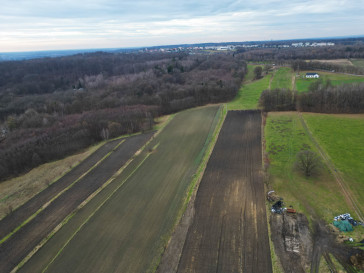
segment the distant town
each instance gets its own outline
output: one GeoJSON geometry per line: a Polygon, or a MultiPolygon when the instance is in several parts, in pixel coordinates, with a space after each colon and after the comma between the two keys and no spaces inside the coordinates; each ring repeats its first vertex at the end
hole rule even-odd
{"type": "Polygon", "coordinates": [[[140,49],[139,52],[168,52],[191,51],[201,51],[205,50],[210,51],[208,50],[217,51],[232,51],[238,48],[285,48],[296,47],[294,48],[301,47],[316,47],[333,46],[336,44],[333,42],[294,42],[296,43],[278,44],[271,44],[273,43],[266,44],[262,43],[252,44],[239,44],[219,46],[197,46],[193,45],[186,47],[178,46],[180,47],[156,47],[140,49]]]}

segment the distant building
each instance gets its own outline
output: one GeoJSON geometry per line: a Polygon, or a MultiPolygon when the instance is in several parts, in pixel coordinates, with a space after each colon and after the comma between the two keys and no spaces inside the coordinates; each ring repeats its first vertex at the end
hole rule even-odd
{"type": "Polygon", "coordinates": [[[320,77],[318,73],[306,73],[306,76],[304,77],[309,78],[319,78],[320,77]]]}

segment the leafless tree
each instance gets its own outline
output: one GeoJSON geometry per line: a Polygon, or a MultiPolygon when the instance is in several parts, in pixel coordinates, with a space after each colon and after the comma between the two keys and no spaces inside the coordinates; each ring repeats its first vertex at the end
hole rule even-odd
{"type": "Polygon", "coordinates": [[[310,150],[302,150],[304,151],[300,151],[297,155],[297,159],[295,164],[297,169],[301,171],[307,177],[309,177],[316,173],[321,165],[321,162],[317,154],[310,150]]]}

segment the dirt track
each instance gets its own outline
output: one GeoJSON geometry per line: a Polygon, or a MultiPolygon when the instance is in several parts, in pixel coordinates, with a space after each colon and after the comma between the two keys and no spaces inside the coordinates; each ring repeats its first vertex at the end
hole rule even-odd
{"type": "Polygon", "coordinates": [[[0,246],[0,272],[10,272],[42,239],[84,200],[111,177],[120,167],[124,165],[139,148],[151,137],[152,133],[135,136],[129,138],[122,144],[107,158],[99,165],[86,175],[71,188],[65,192],[50,204],[46,209],[41,212],[32,220],[0,246]]]}
{"type": "Polygon", "coordinates": [[[268,273],[272,271],[267,223],[264,198],[264,185],[260,174],[261,170],[261,116],[259,111],[233,111],[228,113],[226,119],[198,190],[195,203],[195,217],[187,235],[177,272],[263,272],[268,273]]]}

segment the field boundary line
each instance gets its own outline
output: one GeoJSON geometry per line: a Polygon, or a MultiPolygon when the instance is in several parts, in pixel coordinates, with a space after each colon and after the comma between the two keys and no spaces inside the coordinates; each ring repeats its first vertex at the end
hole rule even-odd
{"type": "MultiPolygon", "coordinates": [[[[63,173],[53,178],[45,188],[40,189],[40,191],[36,193],[33,197],[27,200],[13,209],[12,213],[19,209],[23,206],[30,200],[38,194],[39,194],[45,190],[50,186],[59,180],[70,172],[96,152],[97,150],[103,146],[108,143],[108,141],[104,142],[104,141],[97,143],[85,149],[84,152],[86,152],[85,150],[88,149],[90,150],[95,149],[87,156],[83,159],[78,162],[63,173]]],[[[7,196],[0,200],[0,202],[5,200],[14,195],[15,193],[12,194],[7,196]]],[[[63,159],[59,159],[54,161],[45,163],[43,164],[48,164],[54,162],[62,160],[63,159]]],[[[1,221],[8,215],[4,215],[0,220],[1,221]]],[[[76,155],[78,153],[76,153],[72,155],[76,155]]],[[[0,244],[2,243],[0,239],[0,244]]],[[[82,152],[83,151],[79,152],[82,153],[82,152]]],[[[8,180],[4,181],[5,182],[8,180]]]]}
{"type": "Polygon", "coordinates": [[[12,231],[1,239],[0,241],[0,245],[2,244],[17,232],[28,223],[32,220],[40,213],[44,210],[54,201],[64,193],[74,186],[77,182],[78,182],[95,168],[103,161],[108,157],[124,142],[125,142],[125,139],[122,139],[114,148],[101,159],[97,162],[89,169],[79,177],[72,183],[61,191],[50,200],[44,204],[43,204],[41,208],[39,209],[33,214],[28,218],[12,231]]]}
{"type": "Polygon", "coordinates": [[[200,163],[193,176],[190,187],[188,188],[188,192],[186,197],[186,201],[183,208],[183,212],[185,211],[192,196],[197,189],[202,178],[208,162],[218,138],[220,132],[228,111],[227,108],[227,104],[221,106],[216,115],[217,116],[219,115],[219,111],[221,111],[221,117],[220,117],[215,129],[213,130],[210,141],[206,140],[206,141],[210,142],[206,148],[203,156],[200,163]]]}
{"type": "MultiPolygon", "coordinates": [[[[96,196],[105,188],[115,180],[130,164],[134,160],[136,156],[140,154],[143,149],[153,140],[155,135],[153,135],[147,143],[142,146],[129,160],[100,187],[94,192],[90,195],[72,212],[46,236],[17,266],[10,272],[15,273],[42,247],[66,224],[67,224],[76,213],[85,206],[96,196]]],[[[134,169],[130,175],[125,179],[122,182],[102,203],[86,220],[76,231],[57,254],[47,267],[56,259],[61,252],[78,232],[88,221],[115,192],[127,181],[143,163],[149,157],[150,153],[148,153],[138,166],[134,169]]],[[[126,140],[122,140],[120,144],[126,140]]],[[[116,147],[112,150],[114,150],[118,147],[116,147]]],[[[43,272],[47,269],[46,268],[43,272]]]]}
{"type": "MultiPolygon", "coordinates": [[[[145,161],[150,155],[150,153],[148,153],[141,163],[136,167],[130,175],[122,181],[120,185],[115,189],[112,192],[86,219],[76,230],[66,242],[63,246],[58,252],[54,258],[53,258],[42,272],[43,273],[47,271],[49,267],[57,258],[77,234],[88,222],[99,210],[125,183],[136,171],[145,161]]],[[[86,204],[92,200],[94,196],[95,196],[104,188],[112,182],[116,177],[115,177],[107,181],[104,185],[106,186],[102,186],[102,189],[99,189],[97,193],[95,191],[95,195],[91,198],[89,200],[85,200],[80,206],[82,207],[76,209],[78,210],[85,206],[86,204]]],[[[74,214],[67,220],[67,222],[72,218],[74,214]]],[[[121,170],[119,174],[123,171],[121,170]]]]}
{"type": "Polygon", "coordinates": [[[356,198],[351,194],[350,189],[348,189],[345,181],[341,174],[336,170],[335,166],[326,153],[316,140],[307,125],[306,122],[303,117],[301,112],[298,112],[301,122],[305,130],[312,141],[316,147],[320,155],[323,159],[326,165],[329,169],[330,171],[333,175],[337,183],[341,189],[344,196],[356,213],[360,221],[364,222],[363,221],[364,218],[360,209],[358,205],[357,204],[356,198]]]}
{"type": "MultiPolygon", "coordinates": [[[[181,222],[182,222],[186,212],[191,204],[190,204],[193,200],[196,195],[199,185],[201,181],[214,148],[228,112],[227,104],[222,104],[219,108],[216,114],[218,117],[220,110],[221,112],[220,116],[215,128],[212,133],[211,139],[205,151],[200,163],[195,172],[188,188],[187,191],[184,203],[180,211],[177,216],[176,221],[171,231],[170,237],[161,256],[159,261],[154,269],[154,272],[166,272],[160,269],[161,261],[168,250],[170,245],[173,240],[176,230],[181,222]]],[[[182,245],[181,249],[178,250],[178,263],[174,266],[176,271],[178,267],[179,262],[184,245],[185,240],[182,245]]],[[[187,231],[191,223],[191,221],[188,226],[187,231]]],[[[182,229],[178,232],[184,232],[182,229]]]]}

